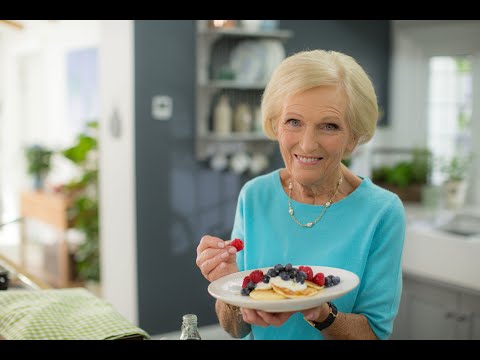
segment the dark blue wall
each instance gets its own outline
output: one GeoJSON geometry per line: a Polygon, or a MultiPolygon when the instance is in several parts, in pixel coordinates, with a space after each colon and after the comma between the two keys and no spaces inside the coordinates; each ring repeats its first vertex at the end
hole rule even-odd
{"type": "Polygon", "coordinates": [[[201,326],[215,322],[214,303],[206,290],[208,283],[201,275],[195,264],[196,248],[201,237],[206,233],[228,238],[233,221],[236,199],[241,179],[231,174],[221,174],[211,171],[202,163],[196,162],[194,154],[195,83],[195,21],[170,21],[135,21],[135,98],[136,182],[139,312],[140,327],[153,334],[180,329],[182,315],[186,313],[197,313],[201,326]],[[173,99],[173,115],[170,121],[153,120],[151,116],[151,98],[156,95],[170,95],[173,99]]]}
{"type": "Polygon", "coordinates": [[[299,51],[308,49],[312,50],[316,48],[343,52],[355,58],[359,64],[363,67],[372,79],[378,97],[379,107],[383,109],[385,114],[378,125],[385,125],[389,122],[386,117],[388,105],[388,88],[390,61],[390,20],[280,20],[280,26],[287,29],[291,29],[294,33],[294,38],[286,44],[287,54],[292,54],[299,51]]]}
{"type": "MultiPolygon", "coordinates": [[[[139,323],[142,328],[152,334],[179,330],[183,313],[194,313],[198,314],[200,326],[215,323],[214,300],[207,293],[208,282],[202,277],[195,264],[196,248],[201,237],[206,234],[228,238],[231,230],[238,191],[247,178],[225,173],[220,174],[208,169],[205,163],[196,162],[194,154],[195,94],[195,20],[170,20],[150,21],[135,21],[135,135],[138,287],[139,323]],[[151,98],[156,95],[170,95],[173,99],[173,115],[170,121],[153,120],[151,116],[151,98]]],[[[327,21],[281,20],[281,27],[294,30],[294,38],[286,43],[287,54],[309,48],[337,49],[352,55],[368,70],[381,91],[381,99],[386,99],[389,52],[389,27],[387,21],[327,21]]],[[[281,158],[277,153],[273,167],[282,166],[281,158]]]]}

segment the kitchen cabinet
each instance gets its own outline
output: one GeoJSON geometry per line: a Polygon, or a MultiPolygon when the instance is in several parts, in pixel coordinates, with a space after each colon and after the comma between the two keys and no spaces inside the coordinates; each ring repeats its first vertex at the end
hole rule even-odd
{"type": "Polygon", "coordinates": [[[462,315],[466,317],[465,322],[469,331],[470,339],[480,340],[480,296],[475,296],[468,294],[462,294],[462,299],[461,299],[463,307],[462,315]]]}
{"type": "Polygon", "coordinates": [[[480,294],[453,285],[415,276],[404,274],[403,291],[398,315],[394,325],[392,339],[413,340],[435,339],[440,340],[480,339],[480,294]]]}
{"type": "Polygon", "coordinates": [[[272,70],[286,56],[282,43],[292,36],[292,31],[273,29],[264,30],[260,27],[255,29],[242,27],[240,21],[234,22],[235,26],[214,28],[211,20],[198,20],[196,37],[197,45],[196,113],[195,147],[197,160],[205,160],[220,153],[228,156],[239,152],[271,154],[275,149],[275,143],[267,138],[261,130],[259,109],[262,94],[272,70]],[[223,105],[226,100],[232,111],[215,111],[222,98],[223,105]],[[241,127],[235,126],[240,115],[249,123],[241,127]],[[223,131],[215,131],[215,125],[220,122],[229,122],[220,127],[223,131]],[[232,114],[227,117],[218,119],[219,114],[232,114]]]}

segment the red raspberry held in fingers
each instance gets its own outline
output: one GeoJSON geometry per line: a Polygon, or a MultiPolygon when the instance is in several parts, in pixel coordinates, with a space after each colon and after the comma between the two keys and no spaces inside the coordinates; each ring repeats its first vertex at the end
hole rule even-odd
{"type": "Polygon", "coordinates": [[[237,238],[236,238],[228,245],[233,246],[237,249],[237,252],[242,251],[244,247],[243,241],[237,238]]]}
{"type": "Polygon", "coordinates": [[[323,273],[319,272],[313,278],[313,282],[318,285],[320,286],[324,286],[325,282],[325,277],[323,273]]]}
{"type": "Polygon", "coordinates": [[[264,273],[260,270],[254,270],[251,274],[250,272],[250,277],[251,281],[252,281],[256,284],[262,281],[264,273]]]}
{"type": "Polygon", "coordinates": [[[299,270],[305,272],[306,276],[307,274],[307,279],[305,280],[312,281],[313,281],[313,270],[308,266],[299,266],[299,270]]]}
{"type": "Polygon", "coordinates": [[[243,279],[242,288],[246,288],[248,284],[251,280],[250,276],[247,276],[243,279]]]}

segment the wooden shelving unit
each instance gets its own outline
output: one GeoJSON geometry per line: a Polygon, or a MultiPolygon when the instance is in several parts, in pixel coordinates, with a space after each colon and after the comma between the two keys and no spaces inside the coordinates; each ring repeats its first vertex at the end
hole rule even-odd
{"type": "Polygon", "coordinates": [[[69,250],[66,235],[69,226],[67,212],[71,203],[70,199],[62,195],[35,191],[26,191],[21,193],[21,215],[23,219],[21,226],[21,233],[20,256],[22,268],[35,272],[36,276],[43,279],[54,287],[62,288],[82,285],[75,281],[73,277],[73,267],[72,255],[69,250]],[[30,270],[31,266],[27,262],[27,253],[28,243],[27,228],[29,219],[34,219],[50,226],[59,234],[53,245],[44,246],[44,266],[30,270]]]}

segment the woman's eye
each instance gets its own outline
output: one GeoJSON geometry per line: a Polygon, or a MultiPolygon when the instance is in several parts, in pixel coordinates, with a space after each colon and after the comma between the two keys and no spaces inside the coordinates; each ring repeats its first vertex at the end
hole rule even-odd
{"type": "Polygon", "coordinates": [[[290,125],[295,127],[300,125],[300,121],[295,119],[291,119],[287,120],[287,123],[290,125]]]}
{"type": "Polygon", "coordinates": [[[336,124],[330,123],[328,124],[326,124],[325,127],[326,130],[334,130],[338,129],[338,126],[336,124]]]}

